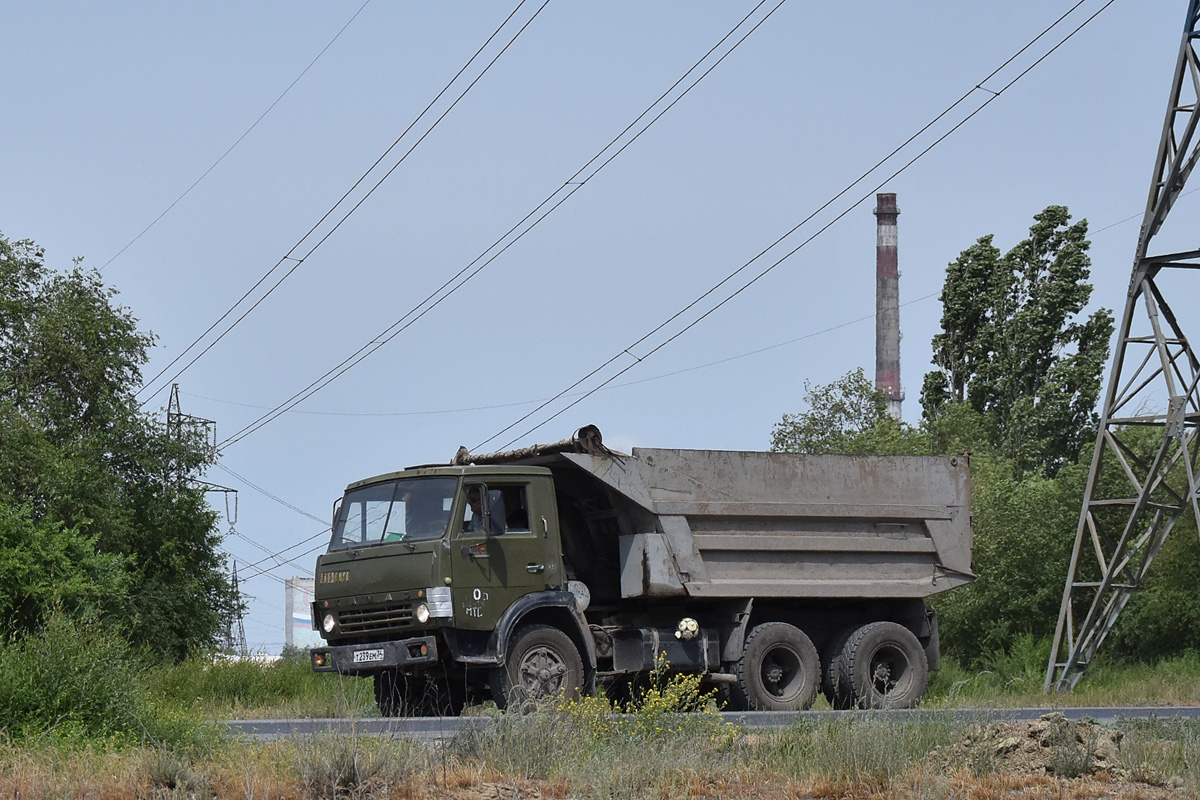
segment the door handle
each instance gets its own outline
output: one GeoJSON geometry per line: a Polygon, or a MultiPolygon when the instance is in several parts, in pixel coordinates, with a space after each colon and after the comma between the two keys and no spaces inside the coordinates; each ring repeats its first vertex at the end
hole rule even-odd
{"type": "Polygon", "coordinates": [[[543,564],[530,563],[526,565],[526,569],[528,573],[535,574],[543,572],[545,568],[543,564]]]}

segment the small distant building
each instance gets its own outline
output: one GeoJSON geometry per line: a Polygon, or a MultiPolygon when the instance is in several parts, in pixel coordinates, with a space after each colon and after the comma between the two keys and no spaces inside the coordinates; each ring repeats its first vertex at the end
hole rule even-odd
{"type": "Polygon", "coordinates": [[[314,578],[294,577],[285,581],[285,646],[289,648],[308,648],[320,645],[323,641],[318,632],[313,629],[311,613],[311,604],[313,600],[315,583],[314,578]]]}

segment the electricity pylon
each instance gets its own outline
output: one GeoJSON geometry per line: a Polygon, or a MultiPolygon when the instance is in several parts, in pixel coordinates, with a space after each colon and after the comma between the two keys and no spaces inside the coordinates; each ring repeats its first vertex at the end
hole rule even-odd
{"type": "Polygon", "coordinates": [[[1200,420],[1200,364],[1168,299],[1168,294],[1182,300],[1189,311],[1200,294],[1188,281],[1195,281],[1200,264],[1200,250],[1150,256],[1149,248],[1200,157],[1195,135],[1200,116],[1200,60],[1196,48],[1200,18],[1200,0],[1189,0],[1186,20],[1108,386],[1045,681],[1044,690],[1070,691],[1074,688],[1134,592],[1141,587],[1148,568],[1178,520],[1190,507],[1200,529],[1197,483],[1198,427],[1200,420]]]}

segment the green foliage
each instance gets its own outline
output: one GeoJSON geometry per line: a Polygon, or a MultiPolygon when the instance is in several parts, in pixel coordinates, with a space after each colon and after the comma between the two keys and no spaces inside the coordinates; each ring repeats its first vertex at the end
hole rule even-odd
{"type": "MultiPolygon", "coordinates": [[[[773,429],[772,449],[807,453],[942,454],[971,453],[975,582],[931,601],[940,614],[942,651],[972,666],[995,659],[1023,641],[1047,639],[1054,631],[1087,472],[1075,459],[1094,442],[1097,401],[1112,328],[1111,314],[1103,309],[1082,320],[1091,292],[1086,221],[1071,225],[1066,207],[1050,206],[1035,216],[1027,239],[1003,254],[986,235],[949,265],[943,292],[942,332],[933,339],[935,371],[926,376],[922,394],[924,418],[916,430],[888,418],[885,400],[859,369],[826,386],[806,386],[807,412],[786,415],[773,429]]],[[[1200,632],[1200,559],[1181,559],[1154,582],[1157,587],[1131,605],[1159,624],[1122,626],[1116,633],[1127,653],[1139,649],[1148,654],[1177,652],[1186,639],[1169,636],[1172,630],[1188,635],[1200,632]]]]}
{"type": "Polygon", "coordinates": [[[1146,576],[1143,588],[1132,596],[1105,646],[1112,657],[1142,661],[1177,654],[1187,647],[1196,647],[1200,640],[1200,543],[1190,516],[1185,516],[1163,545],[1146,576]]]}
{"type": "Polygon", "coordinates": [[[933,675],[925,696],[925,706],[987,705],[1000,703],[999,699],[1006,696],[1043,697],[1044,679],[1051,646],[1051,638],[1038,639],[1029,634],[1019,634],[1002,650],[991,651],[976,658],[970,671],[963,669],[952,655],[944,656],[941,669],[933,675]]]}
{"type": "Polygon", "coordinates": [[[128,583],[125,560],[117,554],[98,552],[96,537],[82,534],[75,528],[65,529],[61,523],[46,518],[35,519],[27,505],[0,505],[0,609],[13,630],[30,631],[39,625],[47,609],[55,608],[75,613],[103,604],[110,598],[122,596],[128,583]]]}
{"type": "Polygon", "coordinates": [[[868,381],[861,366],[831,384],[814,386],[806,380],[804,400],[809,411],[785,415],[772,431],[771,449],[776,452],[858,454],[870,453],[877,454],[906,455],[927,453],[929,445],[925,436],[891,417],[887,412],[886,394],[868,381]]]}
{"type": "Polygon", "coordinates": [[[54,607],[67,611],[94,608],[110,620],[119,621],[130,642],[175,658],[211,646],[224,612],[237,602],[226,580],[214,515],[201,492],[176,478],[196,473],[210,463],[214,454],[192,430],[171,438],[162,423],[141,412],[134,395],[153,337],[139,331],[130,311],[114,304],[115,291],[105,286],[97,273],[84,271],[78,263],[66,274],[46,268],[43,251],[28,241],[10,242],[0,235],[0,581],[0,612],[13,635],[34,631],[54,607]]]}
{"type": "Polygon", "coordinates": [[[1097,420],[1095,409],[1113,327],[1111,312],[1101,308],[1083,322],[1078,318],[1091,296],[1089,246],[1086,220],[1070,226],[1066,207],[1050,206],[1035,216],[1028,238],[1001,256],[988,234],[949,264],[943,292],[942,332],[933,338],[934,363],[939,369],[925,376],[921,399],[926,420],[936,420],[954,403],[965,403],[986,419],[990,443],[1021,471],[1036,470],[1052,475],[1093,439],[1097,420]]]}
{"type": "Polygon", "coordinates": [[[195,744],[205,738],[202,729],[183,714],[155,705],[144,681],[148,661],[112,630],[93,620],[77,620],[64,614],[52,614],[40,631],[0,644],[0,708],[4,709],[0,732],[15,740],[47,739],[67,743],[101,740],[117,744],[149,743],[179,745],[195,744]]]}
{"type": "Polygon", "coordinates": [[[325,673],[314,673],[308,660],[285,659],[271,664],[250,660],[214,660],[206,656],[197,656],[175,665],[164,665],[149,675],[149,685],[155,697],[164,704],[192,709],[212,718],[275,716],[280,717],[358,717],[374,714],[374,696],[370,680],[325,673]]]}
{"type": "Polygon", "coordinates": [[[1011,461],[985,453],[976,453],[971,459],[975,581],[966,587],[932,598],[930,604],[938,611],[943,651],[969,664],[1008,649],[1023,635],[1039,638],[1053,636],[1087,471],[1079,464],[1065,465],[1054,479],[1035,474],[1014,479],[1011,461]]]}
{"type": "Polygon", "coordinates": [[[615,738],[630,738],[651,743],[678,736],[691,735],[715,741],[731,735],[732,727],[723,722],[719,712],[715,690],[701,690],[701,675],[690,673],[671,673],[665,654],[660,653],[654,669],[646,682],[631,687],[631,694],[626,701],[611,702],[604,696],[584,697],[562,704],[558,710],[568,716],[589,737],[598,743],[615,738]]]}

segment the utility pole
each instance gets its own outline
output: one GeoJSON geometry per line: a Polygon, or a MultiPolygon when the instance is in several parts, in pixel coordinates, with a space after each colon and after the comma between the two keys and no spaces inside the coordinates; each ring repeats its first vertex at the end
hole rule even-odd
{"type": "Polygon", "coordinates": [[[1200,294],[1194,282],[1200,274],[1200,249],[1152,256],[1149,248],[1200,156],[1195,134],[1200,117],[1200,57],[1195,46],[1200,35],[1200,0],[1189,0],[1184,28],[1101,419],[1043,690],[1069,691],[1074,688],[1135,591],[1142,587],[1148,568],[1180,517],[1190,508],[1200,528],[1197,457],[1200,452],[1200,364],[1168,299],[1172,295],[1189,308],[1200,294]]]}

